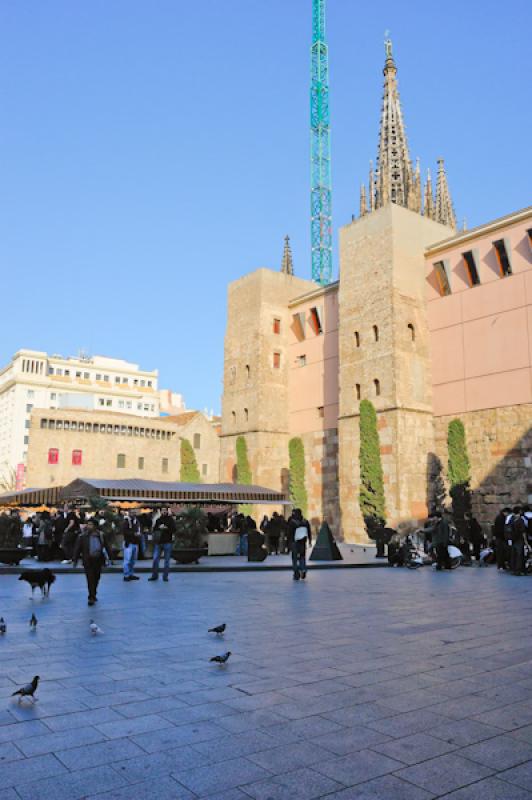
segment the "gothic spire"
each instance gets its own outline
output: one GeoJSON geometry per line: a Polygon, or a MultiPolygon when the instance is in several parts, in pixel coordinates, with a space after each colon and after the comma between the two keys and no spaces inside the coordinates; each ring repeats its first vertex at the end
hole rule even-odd
{"type": "Polygon", "coordinates": [[[360,216],[362,217],[368,213],[367,201],[366,190],[365,184],[361,184],[360,193],[360,216]]]}
{"type": "Polygon", "coordinates": [[[281,268],[281,272],[288,275],[292,275],[294,274],[292,254],[290,244],[290,237],[286,235],[283,255],[281,268]]]}
{"type": "Polygon", "coordinates": [[[397,83],[397,69],[393,56],[391,39],[386,39],[385,43],[384,88],[381,116],[377,162],[377,178],[375,188],[375,208],[379,208],[390,201],[409,208],[412,204],[413,179],[412,170],[397,83]]]}
{"type": "Polygon", "coordinates": [[[449,226],[456,230],[456,218],[448,186],[444,165],[444,161],[441,157],[438,161],[438,171],[436,191],[435,217],[436,221],[449,226]]]}
{"type": "Polygon", "coordinates": [[[432,183],[430,169],[427,169],[427,177],[425,186],[424,199],[424,216],[430,219],[434,219],[434,205],[432,183]]]}

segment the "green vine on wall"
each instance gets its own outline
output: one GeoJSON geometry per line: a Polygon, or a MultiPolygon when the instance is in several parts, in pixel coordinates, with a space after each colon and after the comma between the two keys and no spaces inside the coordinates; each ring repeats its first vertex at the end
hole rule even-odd
{"type": "Polygon", "coordinates": [[[201,483],[201,478],[193,447],[188,439],[182,437],[180,445],[180,481],[188,483],[201,483]]]}
{"type": "MultiPolygon", "coordinates": [[[[238,484],[247,485],[252,485],[252,474],[248,456],[247,443],[244,436],[238,436],[236,442],[236,478],[238,484]]],[[[254,506],[247,504],[240,505],[240,511],[246,515],[251,515],[254,506]]]]}
{"type": "Polygon", "coordinates": [[[289,489],[291,502],[295,508],[300,508],[305,517],[308,509],[308,499],[305,481],[305,454],[303,440],[299,437],[294,437],[289,442],[289,489]]]}
{"type": "Polygon", "coordinates": [[[373,534],[375,529],[386,524],[386,520],[384,486],[379,437],[377,425],[377,416],[375,408],[369,400],[362,400],[360,404],[360,451],[359,455],[360,465],[360,477],[359,506],[369,535],[373,534]]]}
{"type": "Polygon", "coordinates": [[[470,489],[471,473],[471,467],[467,449],[466,435],[464,425],[460,419],[454,419],[449,423],[447,440],[448,450],[448,475],[450,488],[449,492],[452,501],[453,515],[456,524],[459,531],[463,531],[465,527],[465,514],[471,510],[471,493],[470,489]]]}

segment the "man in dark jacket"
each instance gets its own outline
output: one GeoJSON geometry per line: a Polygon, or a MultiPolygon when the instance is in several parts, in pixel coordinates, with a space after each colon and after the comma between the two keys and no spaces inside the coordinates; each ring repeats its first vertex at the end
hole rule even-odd
{"type": "Polygon", "coordinates": [[[508,559],[508,546],[505,526],[507,517],[511,514],[511,509],[505,506],[497,515],[493,524],[493,532],[495,540],[496,562],[498,570],[505,570],[508,559]]]}
{"type": "Polygon", "coordinates": [[[140,543],[140,524],[136,516],[130,516],[127,514],[123,516],[122,524],[123,546],[123,580],[127,582],[139,580],[139,577],[134,574],[134,568],[138,555],[140,543]]]}
{"type": "Polygon", "coordinates": [[[306,551],[307,543],[312,545],[312,539],[310,523],[304,518],[300,509],[295,508],[289,521],[289,539],[292,543],[291,547],[292,551],[293,576],[294,580],[305,579],[307,574],[306,559],[306,551]]]}
{"type": "Polygon", "coordinates": [[[521,507],[515,507],[513,510],[513,515],[511,523],[512,527],[511,569],[514,575],[525,575],[525,546],[527,542],[527,519],[523,516],[521,507]]]}
{"type": "Polygon", "coordinates": [[[78,537],[74,546],[73,559],[73,567],[77,565],[78,558],[81,556],[88,587],[88,605],[91,606],[97,601],[97,590],[101,575],[102,566],[109,560],[109,555],[103,534],[98,528],[94,520],[89,520],[84,531],[78,537]]]}
{"type": "Polygon", "coordinates": [[[154,581],[158,580],[159,574],[159,563],[161,555],[164,554],[164,562],[163,581],[168,582],[169,569],[172,550],[173,538],[176,531],[175,519],[170,514],[168,508],[163,508],[160,516],[156,521],[154,527],[154,544],[152,574],[148,581],[154,581]]]}
{"type": "Polygon", "coordinates": [[[432,543],[436,553],[437,563],[437,570],[450,569],[450,561],[448,553],[448,548],[450,532],[449,524],[447,520],[441,512],[437,511],[435,515],[437,522],[432,534],[432,543]]]}

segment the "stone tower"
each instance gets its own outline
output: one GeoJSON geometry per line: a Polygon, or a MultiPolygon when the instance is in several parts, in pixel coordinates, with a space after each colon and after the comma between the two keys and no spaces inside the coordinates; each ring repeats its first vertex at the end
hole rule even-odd
{"type": "Polygon", "coordinates": [[[236,440],[239,435],[245,435],[254,484],[285,490],[289,432],[288,415],[288,336],[291,317],[288,305],[291,299],[316,287],[314,283],[295,277],[289,270],[288,259],[284,259],[282,271],[277,272],[267,269],[259,269],[230,284],[228,292],[228,307],[224,354],[224,384],[222,406],[221,458],[220,478],[223,482],[235,480],[236,440]]]}

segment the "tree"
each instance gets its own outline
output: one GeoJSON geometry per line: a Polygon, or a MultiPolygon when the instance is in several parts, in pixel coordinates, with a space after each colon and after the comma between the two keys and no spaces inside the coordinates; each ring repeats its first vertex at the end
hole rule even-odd
{"type": "Polygon", "coordinates": [[[359,421],[360,431],[360,479],[359,506],[370,538],[374,538],[376,529],[385,525],[386,519],[383,475],[380,451],[380,444],[377,426],[377,416],[375,408],[369,400],[362,400],[360,404],[360,417],[359,421]]]}
{"type": "Polygon", "coordinates": [[[299,437],[294,437],[289,442],[289,491],[291,501],[294,507],[300,508],[304,516],[306,516],[308,507],[308,498],[305,483],[305,454],[303,440],[299,437]]]}
{"type": "Polygon", "coordinates": [[[449,423],[447,440],[448,450],[448,474],[450,489],[449,493],[452,501],[453,516],[459,532],[463,533],[465,526],[465,514],[471,510],[471,494],[470,490],[471,470],[467,447],[465,429],[461,419],[454,419],[449,423]]]}
{"type": "MultiPolygon", "coordinates": [[[[236,467],[236,479],[238,484],[248,485],[252,484],[252,473],[248,458],[247,444],[244,436],[238,436],[236,442],[236,456],[237,460],[236,467]]],[[[247,504],[243,504],[241,507],[241,511],[246,515],[251,515],[253,507],[247,504]]]]}
{"type": "Polygon", "coordinates": [[[189,440],[182,437],[180,445],[180,457],[181,461],[180,466],[180,481],[187,483],[200,483],[201,479],[193,448],[189,440]]]}

